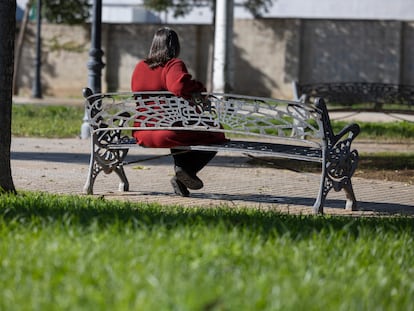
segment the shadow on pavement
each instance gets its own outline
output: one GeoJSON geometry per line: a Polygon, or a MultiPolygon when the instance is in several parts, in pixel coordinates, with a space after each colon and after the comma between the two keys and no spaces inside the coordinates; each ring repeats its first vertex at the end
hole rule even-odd
{"type": "MultiPolygon", "coordinates": [[[[80,153],[49,152],[33,152],[11,151],[11,160],[32,161],[42,161],[64,163],[70,163],[89,164],[90,158],[90,154],[80,153]]],[[[167,154],[161,158],[159,155],[132,155],[127,157],[126,161],[131,163],[126,165],[132,165],[136,163],[147,163],[151,162],[151,165],[172,165],[172,158],[167,154]]],[[[228,157],[217,155],[209,165],[214,166],[231,166],[243,164],[249,159],[243,156],[237,157],[228,157]]]]}
{"type": "MultiPolygon", "coordinates": [[[[275,196],[263,194],[239,194],[235,195],[222,193],[192,193],[190,198],[211,200],[228,201],[230,206],[232,201],[246,202],[246,207],[249,202],[268,204],[280,204],[296,206],[298,205],[308,207],[311,209],[316,199],[314,198],[295,196],[275,196]]],[[[414,206],[410,205],[394,203],[370,202],[362,201],[358,201],[358,207],[357,211],[366,212],[372,212],[376,214],[389,215],[401,215],[414,216],[414,206]]],[[[120,194],[121,197],[142,195],[143,196],[167,196],[172,195],[171,192],[160,192],[156,191],[146,192],[138,192],[133,191],[120,194]]],[[[337,199],[326,199],[325,208],[331,208],[340,210],[344,210],[345,204],[345,200],[337,199]]],[[[240,206],[239,202],[236,206],[240,206]]]]}
{"type": "Polygon", "coordinates": [[[88,164],[89,162],[90,156],[86,154],[80,153],[71,153],[49,152],[27,152],[11,151],[11,160],[34,161],[46,161],[50,162],[69,163],[75,163],[88,164]]]}

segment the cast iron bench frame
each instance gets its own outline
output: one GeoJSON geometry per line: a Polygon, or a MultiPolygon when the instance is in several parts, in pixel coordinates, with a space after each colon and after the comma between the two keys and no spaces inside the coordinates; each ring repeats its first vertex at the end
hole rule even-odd
{"type": "Polygon", "coordinates": [[[344,111],[367,112],[380,112],[390,114],[414,114],[414,85],[408,85],[384,83],[356,82],[313,83],[300,83],[293,81],[293,90],[294,100],[311,101],[316,97],[322,97],[326,102],[330,111],[344,111]],[[359,108],[352,108],[353,104],[368,104],[368,106],[359,108]],[[394,106],[387,107],[386,104],[396,104],[402,107],[398,109],[394,106]]]}
{"type": "MultiPolygon", "coordinates": [[[[358,207],[352,186],[351,178],[358,164],[358,151],[351,149],[351,144],[360,131],[359,126],[355,123],[347,125],[338,134],[334,134],[327,109],[323,100],[319,98],[313,103],[307,103],[241,95],[204,93],[202,95],[209,100],[192,102],[165,92],[148,92],[134,93],[130,92],[93,94],[87,87],[83,92],[85,99],[87,120],[91,130],[91,155],[88,176],[84,188],[84,193],[93,194],[93,186],[97,177],[100,172],[110,173],[115,172],[120,178],[119,191],[129,191],[129,183],[123,167],[128,163],[125,159],[130,148],[147,148],[137,145],[130,132],[137,129],[133,124],[137,119],[142,123],[138,130],[198,130],[220,132],[235,138],[223,144],[182,146],[176,148],[184,150],[226,151],[240,153],[244,155],[256,155],[321,163],[320,187],[313,208],[314,213],[322,214],[326,197],[331,189],[337,191],[344,190],[346,195],[345,209],[354,210],[358,207]]],[[[296,188],[301,185],[291,185],[296,188]]]]}

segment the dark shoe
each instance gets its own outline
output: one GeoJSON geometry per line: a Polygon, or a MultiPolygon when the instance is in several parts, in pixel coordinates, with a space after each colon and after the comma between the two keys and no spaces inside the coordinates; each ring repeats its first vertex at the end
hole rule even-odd
{"type": "Polygon", "coordinates": [[[188,197],[190,193],[187,188],[183,183],[178,180],[176,176],[174,176],[170,181],[174,191],[177,195],[185,197],[188,197]]]}
{"type": "Polygon", "coordinates": [[[193,190],[197,190],[202,188],[203,186],[203,182],[195,175],[190,174],[188,173],[180,167],[175,167],[176,176],[177,180],[181,182],[183,184],[188,188],[193,190]]]}

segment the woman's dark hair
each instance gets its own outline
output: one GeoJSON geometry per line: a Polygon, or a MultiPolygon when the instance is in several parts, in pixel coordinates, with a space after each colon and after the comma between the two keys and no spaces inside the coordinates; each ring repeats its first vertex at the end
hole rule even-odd
{"type": "Polygon", "coordinates": [[[178,36],[176,32],[170,28],[166,27],[158,29],[154,36],[148,56],[145,61],[149,66],[151,68],[155,68],[159,66],[162,66],[172,58],[178,57],[180,50],[180,45],[178,36]]]}

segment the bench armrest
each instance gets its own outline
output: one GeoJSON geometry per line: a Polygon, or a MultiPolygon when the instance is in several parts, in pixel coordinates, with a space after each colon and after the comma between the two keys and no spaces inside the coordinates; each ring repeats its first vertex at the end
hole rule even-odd
{"type": "Polygon", "coordinates": [[[360,132],[360,128],[358,124],[354,123],[352,124],[350,124],[344,127],[338,134],[334,135],[334,139],[332,143],[334,145],[345,136],[348,135],[347,139],[351,141],[355,139],[356,137],[360,132]]]}

